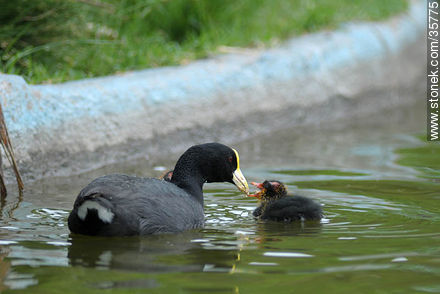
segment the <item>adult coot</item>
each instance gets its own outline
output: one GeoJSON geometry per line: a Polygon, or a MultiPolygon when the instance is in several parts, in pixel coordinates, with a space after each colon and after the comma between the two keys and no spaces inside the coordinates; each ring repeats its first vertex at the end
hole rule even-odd
{"type": "Polygon", "coordinates": [[[287,190],[285,186],[282,182],[274,180],[269,181],[267,180],[262,183],[258,183],[252,182],[253,185],[261,190],[248,196],[259,198],[261,205],[253,211],[253,215],[258,218],[265,220],[282,221],[287,221],[287,222],[299,220],[320,220],[322,217],[322,212],[321,205],[310,199],[302,196],[295,195],[295,196],[287,194],[287,190]]]}
{"type": "Polygon", "coordinates": [[[173,233],[204,226],[203,194],[202,187],[205,182],[229,182],[234,184],[242,191],[248,195],[249,191],[247,182],[239,168],[239,157],[237,151],[219,143],[208,143],[190,147],[178,160],[173,171],[171,181],[166,181],[153,178],[143,178],[119,174],[107,175],[96,179],[82,189],[74,203],[74,207],[68,218],[68,225],[71,232],[88,235],[102,235],[106,236],[123,235],[141,235],[163,233],[173,233]]]}

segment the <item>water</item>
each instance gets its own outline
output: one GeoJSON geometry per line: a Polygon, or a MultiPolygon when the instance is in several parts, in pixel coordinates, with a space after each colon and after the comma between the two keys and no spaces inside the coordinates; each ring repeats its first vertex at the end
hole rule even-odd
{"type": "Polygon", "coordinates": [[[286,183],[290,191],[311,197],[324,205],[325,217],[320,223],[265,223],[254,220],[251,214],[256,205],[256,199],[243,197],[231,184],[208,184],[205,189],[206,224],[205,229],[174,235],[120,238],[69,236],[66,219],[74,199],[80,188],[99,175],[116,171],[146,176],[157,176],[172,165],[176,158],[160,159],[111,166],[74,177],[42,180],[29,185],[22,198],[12,194],[1,205],[0,234],[0,289],[7,293],[120,293],[292,293],[440,293],[440,145],[423,143],[419,136],[423,131],[424,117],[412,109],[401,109],[395,115],[383,114],[353,123],[342,122],[329,128],[317,127],[275,132],[234,145],[240,152],[242,169],[248,180],[279,179],[286,183]]]}

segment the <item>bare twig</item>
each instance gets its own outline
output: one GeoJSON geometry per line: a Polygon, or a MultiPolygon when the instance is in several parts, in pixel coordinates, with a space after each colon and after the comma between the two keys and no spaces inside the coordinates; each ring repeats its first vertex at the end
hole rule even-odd
{"type": "Polygon", "coordinates": [[[103,8],[107,10],[112,13],[116,12],[115,11],[115,9],[114,5],[96,0],[75,0],[75,1],[83,3],[89,5],[98,7],[103,8]]]}
{"type": "Polygon", "coordinates": [[[0,157],[0,196],[2,201],[4,201],[4,200],[7,195],[7,191],[4,179],[2,167],[2,163],[1,156],[0,157]]]}
{"type": "MultiPolygon", "coordinates": [[[[4,150],[5,154],[13,169],[15,174],[20,195],[24,188],[24,185],[16,162],[14,153],[12,145],[10,141],[4,118],[1,103],[0,106],[0,143],[4,150]]],[[[3,198],[6,196],[6,191],[5,182],[0,168],[0,192],[3,198]]]]}
{"type": "Polygon", "coordinates": [[[23,18],[23,20],[28,21],[38,21],[51,16],[53,13],[57,11],[57,9],[52,9],[50,10],[44,12],[44,13],[34,16],[27,16],[23,18]]]}

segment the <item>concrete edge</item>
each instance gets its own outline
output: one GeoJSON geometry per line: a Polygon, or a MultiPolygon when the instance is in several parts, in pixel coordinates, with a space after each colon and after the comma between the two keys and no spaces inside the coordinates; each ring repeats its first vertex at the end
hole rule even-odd
{"type": "Polygon", "coordinates": [[[35,179],[50,175],[67,175],[129,158],[182,151],[189,144],[211,140],[233,142],[278,127],[321,122],[344,116],[341,111],[325,112],[332,104],[341,109],[362,104],[364,109],[360,113],[411,101],[417,97],[404,97],[404,88],[420,80],[424,56],[418,45],[424,34],[426,1],[413,1],[407,13],[379,23],[348,23],[336,31],[315,33],[290,40],[280,47],[264,51],[245,50],[243,54],[228,54],[178,67],[168,67],[127,73],[122,75],[83,80],[54,85],[29,85],[19,76],[0,74],[0,95],[6,121],[24,179],[35,179]],[[373,98],[381,95],[389,95],[378,104],[373,98]],[[277,113],[277,121],[266,115],[268,108],[272,114],[277,113]],[[237,123],[248,129],[236,130],[237,123]],[[374,103],[365,101],[370,95],[374,103]]]}

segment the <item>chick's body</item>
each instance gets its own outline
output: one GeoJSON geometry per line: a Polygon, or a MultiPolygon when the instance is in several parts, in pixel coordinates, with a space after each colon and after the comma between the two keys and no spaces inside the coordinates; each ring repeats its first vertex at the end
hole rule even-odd
{"type": "Polygon", "coordinates": [[[260,206],[253,211],[253,216],[263,220],[282,221],[291,222],[289,221],[310,220],[320,220],[322,217],[322,210],[320,204],[306,197],[295,195],[289,195],[284,184],[278,181],[266,181],[260,184],[256,183],[252,183],[260,189],[260,191],[250,196],[257,197],[260,201],[260,206]]]}

